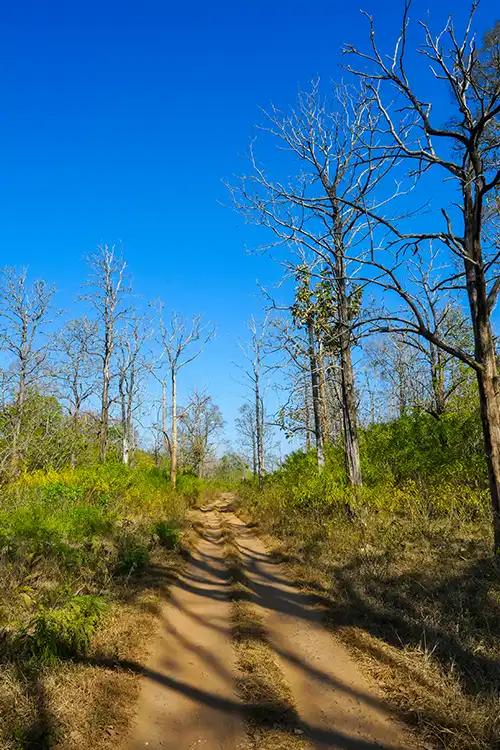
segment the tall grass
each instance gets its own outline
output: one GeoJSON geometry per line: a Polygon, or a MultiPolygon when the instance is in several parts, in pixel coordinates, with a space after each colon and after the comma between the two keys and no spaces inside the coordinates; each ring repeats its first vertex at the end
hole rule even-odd
{"type": "Polygon", "coordinates": [[[96,626],[104,610],[104,602],[114,578],[139,572],[147,564],[151,548],[161,543],[174,547],[187,503],[196,493],[192,484],[175,492],[163,474],[154,468],[130,469],[117,464],[26,474],[2,489],[0,508],[0,580],[6,595],[0,609],[1,647],[5,656],[24,646],[32,658],[50,659],[53,654],[83,651],[91,629],[96,626]],[[75,628],[75,637],[71,637],[70,629],[75,628]],[[57,645],[58,633],[63,646],[57,645]],[[86,636],[78,637],[79,628],[86,636]]]}
{"type": "Polygon", "coordinates": [[[175,491],[164,473],[145,458],[133,469],[116,463],[27,473],[0,488],[0,709],[0,750],[19,750],[30,747],[47,748],[57,745],[62,748],[98,746],[108,724],[126,720],[126,706],[133,701],[133,687],[126,673],[105,671],[87,661],[103,653],[108,658],[120,652],[130,659],[154,631],[161,589],[180,559],[175,557],[187,507],[197,501],[203,486],[193,477],[182,477],[175,491]]]}

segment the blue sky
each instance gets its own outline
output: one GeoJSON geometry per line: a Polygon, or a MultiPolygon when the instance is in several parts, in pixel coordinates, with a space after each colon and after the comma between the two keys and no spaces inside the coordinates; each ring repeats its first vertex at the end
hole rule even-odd
{"type": "MultiPolygon", "coordinates": [[[[218,327],[217,339],[186,376],[185,388],[195,383],[207,387],[223,410],[230,438],[234,437],[233,419],[245,395],[232,362],[241,359],[238,344],[250,314],[258,314],[261,306],[256,280],[271,284],[279,272],[269,259],[245,253],[245,246],[254,244],[257,236],[227,205],[223,179],[245,170],[244,154],[255,124],[261,120],[259,108],[273,102],[285,109],[293,104],[297,91],[319,74],[325,82],[340,75],[340,49],[345,42],[365,43],[366,26],[358,10],[363,7],[375,16],[382,42],[390,42],[397,32],[402,2],[394,0],[356,0],[349,2],[245,1],[204,3],[136,2],[48,2],[2,3],[0,17],[0,265],[28,265],[32,274],[55,282],[58,290],[58,306],[77,312],[74,301],[86,272],[83,259],[100,242],[121,243],[130,268],[136,292],[144,299],[163,297],[167,307],[186,314],[200,313],[218,327]]],[[[450,12],[462,14],[468,3],[447,0],[432,4],[417,0],[411,15],[430,19],[436,29],[450,12]]],[[[495,21],[494,0],[482,0],[477,25],[481,32],[495,21]]]]}

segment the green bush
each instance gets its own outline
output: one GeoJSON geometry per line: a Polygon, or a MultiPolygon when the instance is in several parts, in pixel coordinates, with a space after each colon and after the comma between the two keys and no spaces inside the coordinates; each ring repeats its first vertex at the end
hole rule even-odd
{"type": "Polygon", "coordinates": [[[179,493],[185,497],[188,502],[194,504],[200,495],[203,483],[199,478],[192,474],[186,473],[184,474],[180,474],[177,478],[177,484],[176,488],[179,493]]]}
{"type": "MultiPolygon", "coordinates": [[[[177,547],[180,526],[187,504],[185,497],[174,490],[165,474],[148,464],[139,469],[111,463],[103,465],[24,474],[0,490],[0,588],[4,594],[0,609],[0,630],[10,634],[5,649],[0,643],[0,649],[10,654],[18,633],[40,633],[44,626],[56,628],[59,619],[66,616],[59,603],[80,590],[90,595],[112,587],[113,576],[131,576],[148,565],[150,550],[157,544],[173,550],[177,547]],[[32,619],[35,610],[37,627],[32,619]]],[[[69,604],[69,617],[76,617],[76,608],[69,604]]],[[[41,650],[35,643],[31,650],[41,650]]]]}
{"type": "Polygon", "coordinates": [[[158,538],[163,546],[167,549],[178,549],[180,538],[180,532],[179,528],[168,521],[163,520],[155,523],[153,528],[153,532],[158,538]]]}
{"type": "Polygon", "coordinates": [[[102,597],[87,595],[74,595],[62,606],[55,608],[39,607],[36,613],[30,621],[27,629],[21,633],[20,638],[25,651],[29,657],[41,663],[50,664],[60,658],[81,656],[87,654],[91,637],[105,610],[106,605],[102,597]]]}
{"type": "Polygon", "coordinates": [[[118,573],[123,573],[129,575],[139,572],[145,568],[149,562],[150,557],[148,547],[134,535],[130,534],[120,539],[117,565],[116,569],[118,573]]]}

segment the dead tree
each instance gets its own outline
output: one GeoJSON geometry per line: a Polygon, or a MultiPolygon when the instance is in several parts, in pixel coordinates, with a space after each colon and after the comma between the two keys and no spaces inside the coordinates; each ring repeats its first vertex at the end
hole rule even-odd
{"type": "Polygon", "coordinates": [[[17,473],[22,455],[21,441],[26,403],[29,392],[35,388],[43,376],[48,353],[47,343],[43,338],[44,329],[55,289],[40,279],[29,285],[26,269],[19,271],[13,268],[7,268],[3,272],[0,288],[0,349],[10,358],[9,369],[6,375],[6,385],[11,394],[12,400],[9,456],[7,460],[13,472],[17,473]]]}
{"type": "Polygon", "coordinates": [[[254,411],[253,404],[248,402],[243,404],[240,408],[235,422],[237,430],[239,441],[244,451],[249,455],[252,467],[252,474],[255,479],[258,475],[257,462],[257,454],[256,433],[254,411]]]}
{"type": "Polygon", "coordinates": [[[170,384],[171,406],[171,431],[169,437],[166,428],[166,385],[164,380],[162,381],[163,423],[162,427],[164,438],[168,442],[170,453],[170,476],[172,484],[176,486],[178,465],[178,376],[180,371],[195,360],[201,354],[206,343],[212,339],[215,333],[214,327],[202,325],[200,316],[195,316],[189,321],[173,313],[168,321],[163,320],[163,304],[159,302],[159,342],[161,349],[160,358],[167,363],[170,384]]]}
{"type": "Polygon", "coordinates": [[[140,405],[139,397],[143,378],[148,369],[143,350],[148,334],[141,319],[133,318],[121,335],[119,340],[118,369],[118,385],[120,405],[122,448],[122,461],[125,465],[129,465],[134,447],[134,415],[140,405]]]}
{"type": "Polygon", "coordinates": [[[197,476],[201,478],[205,475],[207,461],[213,447],[213,438],[223,426],[223,419],[219,408],[213,401],[212,397],[205,392],[194,390],[186,407],[181,410],[180,419],[183,431],[183,441],[187,460],[191,465],[197,476]]]}
{"type": "Polygon", "coordinates": [[[263,380],[264,354],[266,330],[266,320],[260,326],[252,316],[248,325],[250,333],[250,341],[248,345],[242,347],[248,366],[244,369],[245,377],[250,386],[252,393],[256,456],[256,473],[259,483],[262,484],[266,469],[265,460],[265,414],[263,394],[263,380]]]}
{"type": "MultiPolygon", "coordinates": [[[[67,402],[75,437],[78,431],[82,409],[87,400],[95,393],[97,384],[96,371],[96,363],[92,353],[95,348],[97,333],[97,323],[84,317],[68,322],[62,331],[57,334],[55,338],[54,352],[57,359],[53,369],[53,376],[58,384],[58,389],[63,399],[67,402]]],[[[71,462],[73,467],[76,462],[75,451],[72,447],[71,462]]]]}
{"type": "MultiPolygon", "coordinates": [[[[488,35],[482,48],[477,45],[472,26],[477,3],[473,2],[465,31],[458,37],[451,19],[436,37],[422,21],[423,42],[418,52],[429,65],[433,85],[426,90],[435,92],[430,100],[411,80],[407,58],[410,2],[406,2],[401,33],[391,54],[387,56],[379,50],[373,20],[369,18],[370,36],[369,48],[365,51],[350,46],[345,51],[362,63],[350,68],[370,93],[378,115],[374,136],[363,144],[368,169],[382,163],[400,162],[399,175],[406,164],[408,178],[428,186],[430,177],[447,180],[434,195],[431,204],[441,216],[442,228],[436,230],[437,217],[433,216],[426,229],[423,216],[413,217],[413,225],[406,231],[384,211],[365,203],[363,207],[373,226],[373,240],[385,228],[387,236],[384,252],[373,241],[371,263],[373,282],[399,296],[403,304],[401,313],[388,317],[386,329],[414,333],[468,365],[476,374],[491,498],[495,551],[500,553],[500,409],[497,359],[492,319],[500,288],[498,245],[490,242],[485,230],[488,207],[495,203],[500,179],[499,141],[500,87],[499,24],[488,35]],[[424,258],[429,257],[432,247],[454,258],[454,267],[435,287],[435,291],[453,288],[465,291],[474,343],[472,352],[438,335],[421,313],[415,291],[404,272],[405,253],[424,258]],[[440,121],[434,111],[442,108],[444,102],[449,102],[447,116],[440,121]]],[[[361,201],[343,195],[349,206],[360,207],[361,201]]]]}
{"type": "Polygon", "coordinates": [[[113,356],[115,351],[120,320],[128,313],[123,301],[129,291],[125,284],[126,262],[119,257],[114,246],[102,245],[94,255],[90,256],[89,263],[92,275],[87,285],[92,291],[84,296],[96,311],[97,317],[98,335],[97,340],[98,346],[94,354],[101,362],[101,402],[99,436],[99,456],[102,463],[106,460],[108,445],[110,414],[110,409],[112,401],[111,390],[113,356]]]}
{"type": "MultiPolygon", "coordinates": [[[[324,266],[328,267],[335,309],[337,342],[341,372],[341,391],[347,476],[353,486],[362,482],[357,429],[357,408],[352,350],[354,345],[351,297],[359,295],[359,288],[353,279],[357,266],[350,263],[350,256],[366,242],[369,227],[366,216],[360,208],[371,196],[390,167],[384,162],[368,170],[359,158],[360,145],[373,134],[377,122],[363,88],[358,92],[345,86],[337,87],[330,103],[323,102],[316,82],[310,92],[300,95],[298,109],[285,117],[273,108],[269,115],[269,126],[265,129],[276,141],[279,148],[289,154],[294,166],[294,177],[286,182],[270,178],[251,151],[252,174],[242,178],[240,185],[232,190],[236,206],[253,221],[265,226],[274,234],[275,240],[268,245],[300,246],[324,266]]],[[[286,267],[295,271],[295,261],[285,258],[286,267]]]]}

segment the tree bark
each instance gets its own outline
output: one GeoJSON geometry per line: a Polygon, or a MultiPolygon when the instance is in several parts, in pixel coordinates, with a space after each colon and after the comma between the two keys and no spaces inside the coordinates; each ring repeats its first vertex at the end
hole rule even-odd
{"type": "Polygon", "coordinates": [[[498,370],[495,344],[491,322],[491,307],[488,298],[481,241],[482,211],[482,193],[483,179],[481,175],[473,189],[469,183],[464,188],[464,260],[466,284],[473,328],[475,352],[475,360],[481,365],[481,369],[476,370],[480,403],[480,410],[489,484],[495,554],[500,556],[500,416],[498,370]]]}
{"type": "Polygon", "coordinates": [[[432,393],[434,402],[433,407],[434,415],[439,419],[445,413],[446,409],[445,380],[445,368],[443,362],[443,352],[436,347],[431,342],[430,347],[431,377],[432,393]]]}
{"type": "Polygon", "coordinates": [[[307,320],[307,326],[309,345],[309,355],[311,378],[314,424],[317,458],[317,464],[320,471],[324,466],[325,462],[324,449],[324,441],[322,429],[320,382],[316,349],[316,339],[313,319],[307,320]]]}
{"type": "Polygon", "coordinates": [[[175,488],[177,479],[177,462],[178,440],[177,409],[177,374],[175,368],[172,368],[171,373],[171,390],[172,408],[171,431],[171,449],[170,478],[172,484],[175,488]]]}
{"type": "Polygon", "coordinates": [[[483,436],[486,456],[491,502],[494,543],[495,554],[500,555],[500,411],[498,403],[498,375],[496,371],[496,360],[488,358],[489,361],[485,362],[485,374],[478,373],[478,380],[483,436]]]}
{"type": "Polygon", "coordinates": [[[343,253],[338,250],[337,257],[338,313],[340,334],[339,336],[342,415],[344,438],[344,457],[347,480],[351,486],[362,486],[362,478],[359,445],[357,422],[357,410],[354,374],[352,360],[352,350],[349,305],[345,279],[344,258],[343,253]]]}
{"type": "Polygon", "coordinates": [[[331,440],[331,436],[329,427],[328,410],[328,403],[326,387],[325,357],[321,337],[319,337],[317,358],[318,366],[320,397],[320,404],[323,440],[325,444],[331,440]]]}
{"type": "Polygon", "coordinates": [[[258,365],[255,369],[255,409],[256,431],[257,473],[259,484],[262,486],[265,469],[264,460],[263,424],[262,403],[260,388],[260,374],[258,365]]]}
{"type": "Polygon", "coordinates": [[[357,423],[357,413],[351,350],[349,345],[342,348],[341,355],[341,373],[342,407],[345,447],[345,464],[347,479],[352,486],[358,486],[362,485],[362,478],[357,423]]]}
{"type": "Polygon", "coordinates": [[[252,435],[252,473],[255,479],[258,475],[257,464],[257,453],[256,442],[255,431],[252,435]]]}
{"type": "Polygon", "coordinates": [[[103,380],[101,402],[100,438],[99,443],[99,453],[100,461],[104,463],[107,457],[109,426],[109,397],[110,375],[110,371],[111,349],[108,342],[108,332],[106,332],[105,350],[104,354],[103,373],[103,380]]]}
{"type": "Polygon", "coordinates": [[[304,403],[305,434],[305,449],[307,453],[311,448],[311,423],[310,414],[309,391],[307,382],[306,373],[304,370],[303,381],[304,403]]]}

